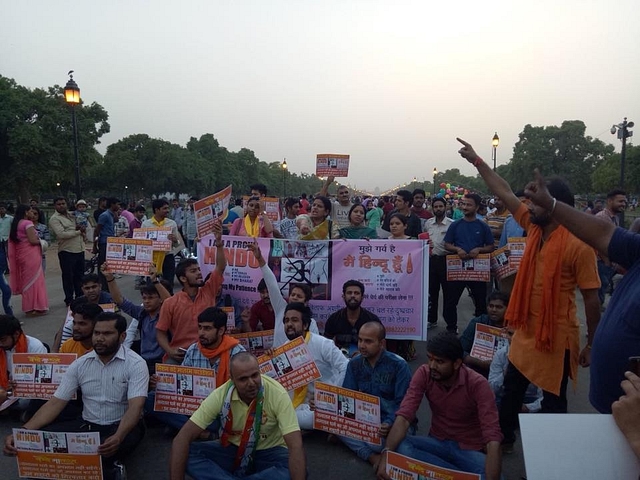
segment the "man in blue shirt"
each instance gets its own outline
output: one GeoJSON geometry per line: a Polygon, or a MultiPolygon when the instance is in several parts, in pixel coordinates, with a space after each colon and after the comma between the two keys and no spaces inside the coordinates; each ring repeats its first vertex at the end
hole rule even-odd
{"type": "Polygon", "coordinates": [[[105,279],[101,272],[102,265],[106,260],[106,254],[107,238],[115,236],[115,223],[118,218],[118,211],[120,207],[118,199],[112,197],[107,199],[106,204],[107,210],[100,215],[95,229],[94,236],[93,253],[98,255],[98,272],[102,286],[102,290],[107,291],[108,287],[105,279]]]}
{"type": "MultiPolygon", "coordinates": [[[[490,253],[494,250],[493,236],[489,227],[485,222],[478,219],[476,215],[481,202],[481,197],[474,193],[464,194],[458,205],[462,210],[464,217],[450,225],[444,239],[446,250],[453,254],[457,254],[462,261],[475,259],[479,254],[490,253]]],[[[466,286],[470,289],[475,305],[475,317],[487,313],[486,305],[487,283],[482,281],[448,281],[442,286],[448,290],[448,295],[444,296],[443,316],[447,325],[447,330],[457,334],[457,305],[466,286]]]]}
{"type": "Polygon", "coordinates": [[[373,445],[353,438],[339,437],[342,441],[362,459],[374,465],[380,461],[380,453],[384,447],[385,439],[395,419],[395,415],[409,386],[411,378],[411,372],[406,361],[397,355],[387,351],[385,347],[386,332],[383,323],[371,321],[362,325],[358,333],[358,347],[360,354],[349,362],[343,383],[343,387],[380,397],[381,423],[379,432],[382,442],[380,446],[373,445]]]}

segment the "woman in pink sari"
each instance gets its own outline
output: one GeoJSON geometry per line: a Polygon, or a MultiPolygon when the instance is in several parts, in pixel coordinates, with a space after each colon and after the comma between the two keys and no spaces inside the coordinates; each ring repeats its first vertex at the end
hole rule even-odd
{"type": "Polygon", "coordinates": [[[33,223],[34,213],[29,205],[19,205],[11,225],[8,246],[8,255],[10,270],[10,284],[13,294],[22,294],[22,310],[29,316],[43,315],[48,313],[48,300],[44,273],[42,269],[42,251],[40,241],[33,223]]]}

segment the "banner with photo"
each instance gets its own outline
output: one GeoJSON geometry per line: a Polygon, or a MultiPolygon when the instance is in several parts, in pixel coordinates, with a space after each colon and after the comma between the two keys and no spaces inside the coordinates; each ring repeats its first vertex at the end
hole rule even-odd
{"type": "Polygon", "coordinates": [[[100,444],[100,432],[83,432],[79,433],[63,432],[51,432],[13,428],[14,445],[17,450],[18,473],[21,478],[66,479],[103,480],[101,458],[97,451],[100,444]]]}
{"type": "MultiPolygon", "coordinates": [[[[44,353],[40,354],[30,353],[13,353],[13,361],[12,378],[15,383],[13,393],[14,397],[48,400],[53,396],[69,366],[77,358],[77,354],[70,354],[44,353]]],[[[76,398],[75,393],[72,398],[76,398]]]]}
{"type": "Polygon", "coordinates": [[[457,255],[446,255],[447,277],[447,281],[465,281],[490,282],[490,254],[479,254],[476,258],[463,260],[457,255]]]}
{"type": "MultiPolygon", "coordinates": [[[[349,280],[358,280],[365,285],[362,306],[377,315],[385,325],[388,338],[395,339],[426,340],[427,309],[428,297],[424,292],[428,292],[428,248],[422,240],[404,240],[400,242],[388,240],[363,240],[307,241],[223,236],[223,245],[227,266],[224,274],[223,293],[232,295],[243,307],[249,308],[260,299],[257,287],[262,277],[258,262],[246,247],[257,240],[264,257],[279,283],[282,294],[287,299],[292,285],[299,283],[308,284],[312,290],[311,310],[321,332],[328,317],[334,312],[345,307],[342,295],[342,285],[349,280]]],[[[198,260],[204,276],[211,272],[215,264],[216,249],[214,236],[207,236],[198,243],[198,260]]]]}
{"type": "Polygon", "coordinates": [[[519,269],[524,253],[526,246],[526,237],[509,237],[507,245],[509,249],[509,263],[511,267],[516,271],[519,269]]]}
{"type": "Polygon", "coordinates": [[[172,250],[172,242],[168,237],[172,232],[172,227],[149,227],[147,228],[140,228],[134,229],[132,238],[137,239],[147,239],[153,241],[153,250],[167,252],[172,250]]]}
{"type": "Polygon", "coordinates": [[[148,275],[149,271],[149,267],[153,259],[153,241],[145,239],[122,238],[108,237],[107,242],[106,262],[112,273],[118,273],[128,275],[148,275]]]}
{"type": "Polygon", "coordinates": [[[474,340],[470,354],[473,357],[485,361],[491,361],[497,350],[508,344],[509,336],[506,329],[489,325],[477,323],[476,326],[474,340]]]}
{"type": "Polygon", "coordinates": [[[492,275],[498,280],[501,280],[515,274],[518,270],[511,268],[509,260],[509,248],[507,244],[491,253],[490,262],[490,267],[492,275]]]}
{"type": "Polygon", "coordinates": [[[426,480],[435,479],[458,480],[480,480],[482,475],[459,471],[437,466],[408,457],[388,450],[387,455],[386,474],[393,480],[426,480]]]}
{"type": "Polygon", "coordinates": [[[291,391],[295,389],[308,384],[321,377],[321,375],[307,346],[302,337],[297,338],[288,342],[274,350],[272,356],[263,355],[258,358],[259,365],[261,373],[277,380],[286,390],[291,391]]]}
{"type": "Polygon", "coordinates": [[[331,176],[336,177],[348,177],[350,159],[350,155],[340,154],[317,154],[316,159],[316,176],[323,177],[327,177],[331,176]]]}
{"type": "Polygon", "coordinates": [[[221,220],[225,218],[228,212],[232,191],[232,186],[230,185],[220,191],[193,203],[195,213],[197,234],[200,239],[213,233],[214,220],[219,219],[221,220]]]}
{"type": "Polygon", "coordinates": [[[315,404],[314,429],[321,430],[334,434],[348,437],[376,445],[381,445],[381,439],[379,433],[381,423],[380,416],[380,401],[379,397],[317,381],[314,385],[314,400],[315,404]]]}
{"type": "MultiPolygon", "coordinates": [[[[270,221],[277,227],[281,219],[281,212],[280,199],[277,197],[261,197],[260,200],[261,205],[270,221]]],[[[243,201],[243,205],[245,208],[250,197],[246,195],[242,197],[243,201]]]]}
{"type": "Polygon", "coordinates": [[[213,369],[207,369],[176,365],[162,364],[156,364],[156,370],[157,380],[154,407],[154,411],[174,413],[189,415],[196,411],[203,399],[207,397],[216,387],[213,369]]]}
{"type": "Polygon", "coordinates": [[[263,355],[266,350],[272,348],[274,335],[274,330],[262,330],[264,331],[259,331],[244,333],[238,333],[230,334],[231,337],[238,339],[241,345],[248,351],[257,357],[263,355]]]}

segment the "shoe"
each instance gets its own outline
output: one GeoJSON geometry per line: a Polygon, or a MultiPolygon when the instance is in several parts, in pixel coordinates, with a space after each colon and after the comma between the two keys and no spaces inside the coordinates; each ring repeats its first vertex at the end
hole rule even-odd
{"type": "Polygon", "coordinates": [[[505,455],[506,455],[514,453],[514,443],[503,443],[501,446],[502,454],[505,455]]]}
{"type": "Polygon", "coordinates": [[[427,329],[431,329],[437,327],[437,322],[428,322],[427,327],[427,329]]]}

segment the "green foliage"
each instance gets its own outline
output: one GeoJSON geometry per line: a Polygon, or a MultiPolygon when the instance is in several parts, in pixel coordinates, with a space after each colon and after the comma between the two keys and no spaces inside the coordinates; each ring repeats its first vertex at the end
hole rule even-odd
{"type": "MultiPolygon", "coordinates": [[[[619,187],[620,179],[620,154],[617,153],[610,156],[604,161],[599,164],[592,174],[592,179],[593,191],[599,193],[605,193],[619,187]]],[[[627,193],[637,193],[640,182],[640,146],[627,146],[626,152],[625,171],[625,184],[623,188],[627,193]]]]}

